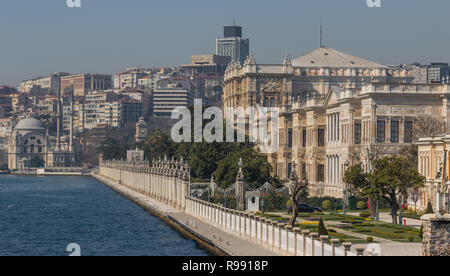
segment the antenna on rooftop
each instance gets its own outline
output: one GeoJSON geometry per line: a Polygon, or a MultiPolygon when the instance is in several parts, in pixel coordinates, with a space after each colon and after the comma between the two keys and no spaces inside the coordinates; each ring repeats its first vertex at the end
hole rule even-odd
{"type": "Polygon", "coordinates": [[[233,19],[233,26],[236,26],[236,21],[234,16],[233,19]]]}
{"type": "Polygon", "coordinates": [[[324,26],[320,25],[320,48],[323,47],[323,27],[324,26]]]}

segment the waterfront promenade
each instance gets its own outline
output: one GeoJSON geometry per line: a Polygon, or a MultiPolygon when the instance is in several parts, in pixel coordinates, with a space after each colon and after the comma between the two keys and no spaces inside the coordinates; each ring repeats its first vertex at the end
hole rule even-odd
{"type": "Polygon", "coordinates": [[[266,250],[258,245],[229,234],[216,227],[210,225],[186,213],[146,196],[127,188],[112,180],[94,173],[93,177],[100,181],[110,188],[134,202],[154,215],[159,217],[181,232],[188,237],[193,239],[213,253],[219,255],[242,256],[274,256],[275,254],[266,250]]]}
{"type": "Polygon", "coordinates": [[[359,247],[353,249],[351,243],[340,243],[337,239],[329,240],[329,236],[321,236],[317,233],[312,233],[269,219],[247,212],[227,208],[189,196],[190,184],[189,167],[184,161],[161,159],[151,162],[103,161],[100,156],[100,165],[97,177],[111,187],[178,230],[218,255],[257,256],[262,256],[275,254],[285,256],[354,256],[364,254],[363,249],[359,247]]]}

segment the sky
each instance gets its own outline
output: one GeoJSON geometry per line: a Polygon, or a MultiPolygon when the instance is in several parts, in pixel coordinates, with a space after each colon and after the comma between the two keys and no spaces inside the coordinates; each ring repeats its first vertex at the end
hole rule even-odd
{"type": "Polygon", "coordinates": [[[319,46],[319,30],[322,23],[324,31],[324,45],[359,57],[385,64],[410,63],[450,62],[450,29],[447,17],[450,9],[450,0],[381,0],[382,8],[369,8],[365,0],[162,0],[81,0],[82,8],[68,8],[65,0],[0,0],[0,85],[17,85],[19,81],[55,72],[79,73],[84,72],[114,74],[132,66],[147,67],[172,66],[189,63],[191,54],[213,54],[215,50],[215,38],[222,35],[224,25],[231,25],[234,16],[237,24],[243,26],[243,36],[250,39],[250,48],[258,63],[281,63],[286,54],[294,58],[310,52],[319,46]]]}

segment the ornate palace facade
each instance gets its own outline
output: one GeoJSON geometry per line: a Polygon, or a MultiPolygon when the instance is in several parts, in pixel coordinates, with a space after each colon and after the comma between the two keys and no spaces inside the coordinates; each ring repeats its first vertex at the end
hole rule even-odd
{"type": "Polygon", "coordinates": [[[431,115],[446,120],[450,111],[450,87],[446,84],[412,84],[412,79],[407,71],[400,69],[393,69],[325,47],[322,47],[306,55],[293,60],[286,57],[283,64],[275,65],[257,64],[253,57],[248,58],[243,65],[236,63],[229,65],[225,74],[223,103],[225,107],[241,107],[260,106],[280,108],[280,118],[279,129],[280,145],[277,153],[267,155],[275,174],[286,180],[295,161],[298,175],[308,178],[311,185],[311,194],[319,196],[342,197],[345,186],[343,176],[346,166],[361,162],[367,170],[371,159],[376,156],[400,153],[404,147],[412,145],[414,138],[413,132],[415,117],[423,115],[431,115]]]}

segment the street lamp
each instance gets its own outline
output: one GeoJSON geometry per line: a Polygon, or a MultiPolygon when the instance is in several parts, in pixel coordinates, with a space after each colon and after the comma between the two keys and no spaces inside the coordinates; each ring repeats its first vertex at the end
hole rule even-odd
{"type": "MultiPolygon", "coordinates": [[[[346,214],[347,202],[347,184],[344,179],[344,188],[343,193],[344,197],[343,202],[343,211],[344,215],[346,214]]],[[[346,161],[344,165],[345,167],[346,172],[350,164],[349,161],[346,161]]]]}

